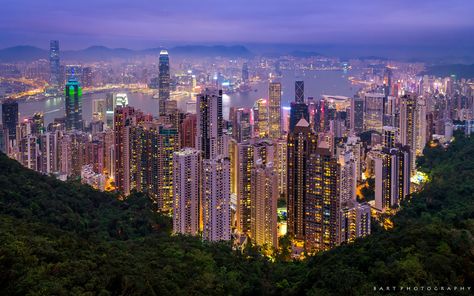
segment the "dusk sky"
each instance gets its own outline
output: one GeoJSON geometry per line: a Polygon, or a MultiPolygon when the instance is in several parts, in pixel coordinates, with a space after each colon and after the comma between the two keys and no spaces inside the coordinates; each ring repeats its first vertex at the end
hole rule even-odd
{"type": "Polygon", "coordinates": [[[47,48],[49,39],[60,39],[64,49],[76,49],[98,44],[114,47],[143,48],[177,44],[232,44],[278,43],[282,44],[361,45],[389,46],[397,44],[410,44],[414,46],[436,46],[472,48],[474,44],[474,0],[406,0],[386,1],[360,0],[354,1],[334,0],[330,1],[308,0],[247,0],[233,1],[211,0],[176,0],[172,1],[142,0],[2,0],[0,20],[0,48],[22,44],[27,44],[47,48]]]}

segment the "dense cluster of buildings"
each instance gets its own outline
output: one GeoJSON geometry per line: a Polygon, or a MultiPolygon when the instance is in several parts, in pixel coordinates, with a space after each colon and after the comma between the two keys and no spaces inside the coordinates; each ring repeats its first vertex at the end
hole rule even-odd
{"type": "MultiPolygon", "coordinates": [[[[454,128],[462,122],[467,133],[471,133],[474,107],[472,88],[466,88],[464,83],[452,77],[433,81],[429,76],[413,81],[394,76],[393,69],[387,67],[379,76],[380,81],[361,90],[354,97],[326,96],[318,100],[305,96],[304,81],[295,81],[295,94],[287,117],[282,111],[282,85],[276,81],[269,83],[267,98],[258,99],[252,108],[231,107],[228,121],[223,116],[223,91],[217,85],[203,85],[192,112],[181,111],[170,95],[170,69],[168,51],[161,51],[159,61],[157,118],[131,106],[125,93],[109,93],[105,98],[93,100],[93,121],[85,127],[82,115],[82,95],[81,84],[73,68],[64,85],[65,116],[45,126],[43,114],[39,113],[19,122],[17,101],[5,101],[2,106],[1,150],[31,169],[63,179],[76,178],[100,190],[116,190],[123,199],[135,191],[145,193],[153,200],[156,210],[173,217],[174,233],[199,236],[208,241],[234,240],[240,244],[251,242],[269,249],[278,248],[277,202],[281,200],[287,203],[287,231],[292,239],[295,252],[317,253],[371,234],[371,215],[395,210],[413,191],[411,180],[416,174],[415,157],[422,155],[425,146],[430,140],[451,141],[454,128]],[[368,184],[370,179],[374,180],[374,200],[369,203],[359,190],[368,184]]],[[[59,44],[52,40],[50,54],[50,86],[60,88],[59,44]]],[[[250,78],[248,63],[243,63],[241,80],[247,84],[250,78]]]]}

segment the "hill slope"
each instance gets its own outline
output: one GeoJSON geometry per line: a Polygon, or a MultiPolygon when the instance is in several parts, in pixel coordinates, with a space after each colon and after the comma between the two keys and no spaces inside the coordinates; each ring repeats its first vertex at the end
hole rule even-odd
{"type": "MultiPolygon", "coordinates": [[[[169,219],[153,213],[146,197],[136,194],[125,202],[118,201],[111,195],[94,191],[88,187],[73,183],[64,183],[22,168],[19,164],[0,154],[0,271],[0,295],[87,295],[305,295],[391,295],[386,291],[374,292],[374,287],[399,286],[439,287],[472,286],[474,282],[474,140],[459,136],[447,151],[441,148],[427,149],[420,165],[429,173],[432,180],[425,189],[414,197],[394,219],[395,226],[391,231],[377,230],[372,236],[318,255],[303,262],[271,262],[261,257],[254,249],[248,248],[243,253],[234,253],[228,244],[204,244],[196,238],[169,235],[169,219]]],[[[422,295],[439,295],[439,291],[429,291],[422,295]]],[[[283,259],[288,255],[283,252],[278,258],[283,259]]],[[[405,295],[397,290],[393,295],[405,295]]]]}

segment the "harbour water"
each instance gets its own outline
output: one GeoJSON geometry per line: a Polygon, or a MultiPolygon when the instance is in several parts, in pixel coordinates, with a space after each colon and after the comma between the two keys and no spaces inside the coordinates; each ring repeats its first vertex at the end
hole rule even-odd
{"type": "MultiPolygon", "coordinates": [[[[287,70],[283,72],[282,78],[278,79],[282,84],[282,106],[289,106],[290,102],[294,100],[294,82],[302,79],[305,83],[305,97],[312,97],[319,99],[323,94],[330,95],[352,96],[357,92],[358,87],[352,85],[348,80],[348,76],[353,75],[349,72],[337,71],[318,71],[314,70],[298,71],[287,70]]],[[[20,120],[30,116],[37,112],[44,112],[45,124],[48,124],[56,118],[64,117],[64,97],[37,101],[23,101],[19,103],[20,120]]],[[[254,84],[251,91],[243,93],[238,92],[229,94],[224,94],[223,101],[223,107],[224,117],[228,118],[229,108],[233,106],[240,107],[252,107],[255,101],[260,98],[268,98],[268,81],[260,82],[254,84]]],[[[138,93],[134,92],[127,92],[129,100],[129,105],[148,113],[156,115],[158,110],[158,101],[152,98],[151,94],[138,93]]],[[[92,100],[106,97],[106,93],[83,94],[83,118],[86,123],[91,121],[92,115],[92,100]]],[[[186,110],[186,102],[196,99],[188,96],[183,96],[178,99],[178,105],[181,109],[186,110]]]]}

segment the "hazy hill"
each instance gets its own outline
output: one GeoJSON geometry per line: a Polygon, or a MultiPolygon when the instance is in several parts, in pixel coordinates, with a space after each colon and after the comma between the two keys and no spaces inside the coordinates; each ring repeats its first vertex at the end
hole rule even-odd
{"type": "MultiPolygon", "coordinates": [[[[103,46],[93,46],[80,50],[67,50],[61,51],[61,58],[67,60],[94,61],[117,59],[123,59],[147,55],[158,55],[163,48],[154,48],[142,50],[134,50],[123,48],[110,48],[103,46]]],[[[181,55],[191,57],[248,57],[253,54],[244,46],[222,46],[218,45],[214,46],[196,46],[179,46],[168,49],[170,55],[181,55]]],[[[40,59],[48,59],[48,52],[47,50],[31,46],[16,46],[3,49],[0,49],[0,62],[34,61],[40,59]]]]}

